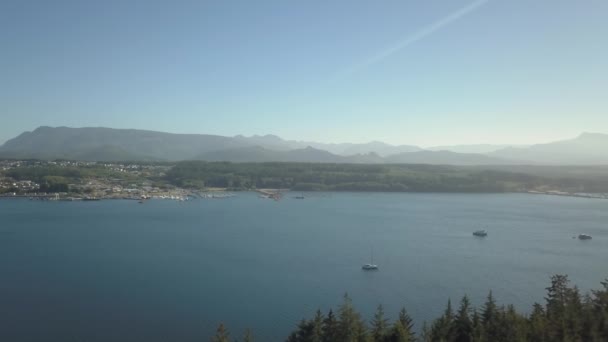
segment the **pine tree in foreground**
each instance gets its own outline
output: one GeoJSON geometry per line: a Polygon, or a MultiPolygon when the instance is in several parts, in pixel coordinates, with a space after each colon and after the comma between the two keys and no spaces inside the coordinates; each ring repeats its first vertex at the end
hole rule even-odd
{"type": "Polygon", "coordinates": [[[373,321],[371,323],[371,334],[374,342],[383,342],[387,336],[388,324],[389,320],[385,318],[384,314],[383,305],[378,305],[373,321]]]}
{"type": "Polygon", "coordinates": [[[254,338],[252,333],[250,329],[246,329],[246,330],[243,336],[243,342],[254,342],[254,338]]]}
{"type": "Polygon", "coordinates": [[[220,323],[220,324],[217,329],[216,334],[212,339],[212,342],[229,342],[229,333],[227,329],[225,327],[223,323],[220,323]]]}
{"type": "MultiPolygon", "coordinates": [[[[513,305],[498,306],[491,291],[480,310],[474,309],[466,295],[462,298],[458,309],[455,313],[449,300],[442,315],[428,324],[424,321],[418,339],[414,332],[412,319],[403,308],[396,319],[391,325],[385,315],[383,307],[378,307],[369,328],[355,309],[349,296],[345,294],[343,304],[339,307],[337,316],[331,309],[325,316],[319,309],[311,320],[303,319],[287,339],[288,342],[407,342],[415,341],[432,342],[438,341],[453,342],[509,342],[514,341],[548,342],[559,341],[604,342],[608,341],[608,279],[602,283],[602,288],[582,296],[577,287],[568,287],[568,277],[561,275],[551,277],[551,286],[546,289],[547,293],[545,306],[535,302],[529,315],[518,313],[513,305]]],[[[229,332],[221,323],[212,342],[229,342],[229,332]]],[[[251,342],[253,338],[250,331],[246,331],[242,341],[251,342]]]]}

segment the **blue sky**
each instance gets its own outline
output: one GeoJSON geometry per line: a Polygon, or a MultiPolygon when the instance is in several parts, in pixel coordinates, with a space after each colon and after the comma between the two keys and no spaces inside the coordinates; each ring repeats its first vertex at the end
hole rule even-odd
{"type": "Polygon", "coordinates": [[[226,135],[276,134],[284,138],[330,142],[361,142],[379,140],[397,144],[435,145],[477,143],[536,143],[575,136],[583,131],[608,132],[608,0],[518,0],[284,1],[53,1],[3,0],[0,4],[0,142],[41,125],[78,127],[95,126],[148,129],[180,133],[204,133],[226,135]]]}

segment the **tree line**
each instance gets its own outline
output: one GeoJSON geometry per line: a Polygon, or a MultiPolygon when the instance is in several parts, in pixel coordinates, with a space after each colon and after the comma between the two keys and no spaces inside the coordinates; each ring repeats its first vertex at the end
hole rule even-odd
{"type": "MultiPolygon", "coordinates": [[[[412,319],[404,308],[398,313],[397,318],[392,322],[387,318],[381,305],[377,309],[372,319],[368,323],[355,308],[349,296],[345,294],[343,302],[335,312],[331,309],[325,314],[318,310],[311,319],[302,319],[286,339],[287,342],[409,342],[413,341],[428,342],[516,342],[523,341],[540,342],[563,341],[608,341],[608,280],[601,282],[602,288],[583,295],[576,286],[570,287],[567,275],[556,275],[551,278],[551,284],[546,289],[545,304],[534,303],[530,315],[517,312],[513,305],[498,305],[490,291],[485,302],[480,308],[474,308],[466,295],[461,299],[456,310],[449,299],[442,315],[428,324],[424,323],[417,333],[412,319]]],[[[216,342],[235,341],[226,327],[221,323],[211,341],[216,342]]],[[[254,335],[247,329],[241,340],[247,342],[254,341],[254,335]]]]}
{"type": "Polygon", "coordinates": [[[166,175],[165,179],[176,186],[201,188],[206,187],[216,187],[236,189],[271,188],[287,188],[299,191],[403,191],[424,192],[499,192],[523,190],[546,182],[541,177],[524,174],[491,170],[482,170],[453,166],[404,164],[398,165],[342,164],[320,163],[281,163],[277,162],[259,163],[242,163],[189,161],[177,163],[166,175]]]}
{"type": "MultiPolygon", "coordinates": [[[[186,161],[177,163],[163,175],[147,175],[141,174],[137,176],[112,171],[99,165],[75,166],[25,166],[1,172],[4,176],[17,180],[30,180],[40,183],[43,191],[50,192],[64,192],[69,184],[92,178],[115,178],[127,181],[146,180],[159,184],[194,189],[204,189],[209,187],[226,188],[233,190],[246,190],[264,188],[278,188],[299,191],[362,191],[397,192],[517,192],[535,189],[554,190],[573,192],[608,192],[608,179],[599,172],[585,169],[575,170],[581,177],[566,177],[564,173],[556,172],[553,168],[545,167],[540,170],[526,168],[504,167],[504,170],[496,167],[475,167],[440,165],[408,164],[355,164],[275,162],[257,163],[245,163],[186,161]]],[[[159,164],[169,168],[168,164],[159,164]]]]}

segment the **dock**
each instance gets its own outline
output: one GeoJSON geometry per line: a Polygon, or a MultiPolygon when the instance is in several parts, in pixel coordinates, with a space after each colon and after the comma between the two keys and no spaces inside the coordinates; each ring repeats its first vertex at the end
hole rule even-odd
{"type": "Polygon", "coordinates": [[[280,200],[282,197],[282,192],[286,190],[280,189],[256,189],[256,192],[268,198],[276,200],[280,200]]]}

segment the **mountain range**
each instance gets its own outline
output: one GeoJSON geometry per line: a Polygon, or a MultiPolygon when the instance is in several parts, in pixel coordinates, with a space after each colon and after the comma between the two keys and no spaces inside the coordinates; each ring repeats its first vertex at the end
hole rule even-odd
{"type": "Polygon", "coordinates": [[[366,163],[402,163],[468,165],[608,165],[608,134],[584,133],[572,139],[528,146],[484,145],[464,145],[423,148],[410,145],[392,145],[376,141],[363,144],[343,143],[338,144],[285,140],[275,135],[253,136],[248,137],[240,135],[234,137],[200,134],[178,134],[132,129],[117,129],[97,127],[75,128],[42,126],[33,131],[23,133],[0,146],[0,158],[41,159],[49,160],[56,159],[95,161],[170,161],[193,160],[244,162],[271,162],[366,163]]]}

